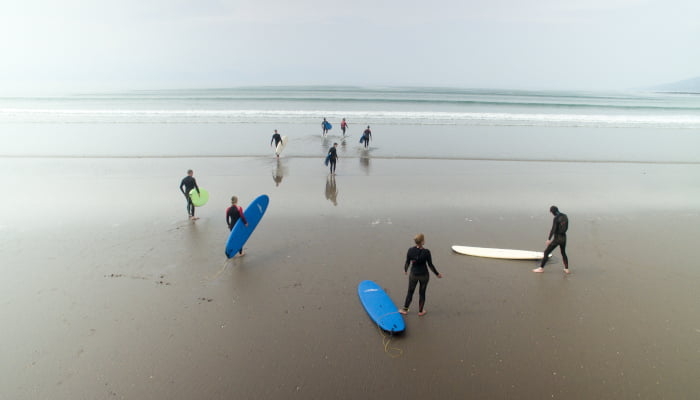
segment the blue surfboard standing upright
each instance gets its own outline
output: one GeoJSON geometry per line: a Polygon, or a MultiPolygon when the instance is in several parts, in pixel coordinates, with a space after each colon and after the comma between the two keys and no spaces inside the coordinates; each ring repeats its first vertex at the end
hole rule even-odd
{"type": "Polygon", "coordinates": [[[392,333],[402,333],[405,329],[405,323],[402,316],[393,302],[386,292],[376,283],[370,280],[364,280],[358,286],[358,295],[365,309],[373,321],[383,330],[392,333]]]}
{"type": "Polygon", "coordinates": [[[259,196],[245,209],[244,214],[249,226],[244,225],[241,219],[238,220],[232,229],[226,244],[225,252],[227,257],[230,258],[234,257],[243,247],[259,223],[265,213],[269,203],[269,197],[264,194],[259,196]]]}

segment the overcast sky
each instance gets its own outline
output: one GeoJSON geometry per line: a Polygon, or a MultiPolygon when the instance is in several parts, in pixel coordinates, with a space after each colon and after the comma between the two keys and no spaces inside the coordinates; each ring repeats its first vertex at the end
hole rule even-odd
{"type": "Polygon", "coordinates": [[[548,89],[623,89],[654,85],[700,76],[700,0],[353,0],[109,0],[0,0],[0,89],[2,93],[246,86],[251,85],[348,85],[451,86],[481,88],[548,89]]]}

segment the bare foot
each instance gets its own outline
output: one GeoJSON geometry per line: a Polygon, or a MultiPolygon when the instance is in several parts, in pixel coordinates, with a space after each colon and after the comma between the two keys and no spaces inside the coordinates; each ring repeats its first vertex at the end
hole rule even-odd
{"type": "Polygon", "coordinates": [[[571,273],[569,269],[567,268],[565,268],[564,271],[566,274],[570,274],[571,273]]]}
{"type": "Polygon", "coordinates": [[[418,313],[418,316],[422,316],[426,314],[428,312],[425,310],[421,311],[418,313]]]}
{"type": "Polygon", "coordinates": [[[195,221],[199,219],[199,217],[194,217],[193,215],[192,220],[195,221]]]}
{"type": "Polygon", "coordinates": [[[540,268],[533,269],[532,271],[536,273],[543,273],[544,271],[544,269],[540,267],[540,268]]]}
{"type": "Polygon", "coordinates": [[[405,315],[408,313],[408,309],[404,308],[400,308],[402,309],[399,309],[399,313],[405,315]]]}

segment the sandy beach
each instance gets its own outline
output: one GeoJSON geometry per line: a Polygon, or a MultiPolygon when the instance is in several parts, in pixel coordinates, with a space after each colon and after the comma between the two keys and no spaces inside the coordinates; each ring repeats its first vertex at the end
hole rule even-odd
{"type": "Polygon", "coordinates": [[[700,275],[694,250],[700,233],[700,164],[535,162],[341,157],[335,179],[329,178],[320,158],[197,158],[0,158],[12,195],[3,199],[0,239],[4,275],[0,285],[0,309],[4,318],[0,383],[2,399],[310,399],[333,398],[536,399],[692,399],[700,392],[700,315],[697,290],[700,275]],[[361,307],[356,290],[358,282],[370,278],[385,288],[397,305],[404,299],[407,281],[402,269],[405,253],[417,232],[426,234],[426,245],[444,279],[431,278],[424,318],[409,312],[406,334],[386,340],[361,307]],[[476,258],[452,253],[452,245],[542,250],[552,220],[548,208],[554,203],[571,218],[568,251],[572,275],[564,275],[558,249],[542,275],[530,272],[536,263],[476,258]],[[270,195],[270,209],[245,248],[247,256],[226,260],[224,246],[228,233],[224,213],[232,194],[245,206],[262,192],[270,195]],[[194,169],[199,185],[211,193],[210,203],[197,210],[198,222],[187,221],[184,200],[177,187],[188,168],[194,169]]]}

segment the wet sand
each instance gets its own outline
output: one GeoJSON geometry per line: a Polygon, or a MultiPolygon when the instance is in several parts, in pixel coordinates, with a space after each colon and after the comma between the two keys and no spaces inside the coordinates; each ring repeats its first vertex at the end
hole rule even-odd
{"type": "Polygon", "coordinates": [[[0,240],[4,274],[0,284],[0,307],[3,317],[0,396],[15,399],[163,399],[410,398],[549,398],[582,399],[658,398],[691,399],[700,391],[700,315],[697,291],[700,275],[694,250],[700,233],[700,165],[573,163],[340,158],[336,179],[329,179],[320,159],[300,158],[92,159],[0,158],[14,195],[3,200],[0,240]],[[401,266],[417,232],[423,232],[443,279],[431,278],[425,316],[407,315],[407,333],[386,343],[357,300],[356,286],[363,279],[373,279],[400,305],[408,283],[401,266]],[[475,258],[453,254],[452,244],[542,250],[551,223],[550,204],[556,204],[571,217],[568,251],[573,274],[566,276],[557,250],[543,275],[530,272],[536,263],[475,258]],[[223,253],[228,231],[223,214],[232,194],[245,206],[261,192],[271,195],[270,209],[246,247],[247,256],[227,260],[223,253]],[[211,202],[197,210],[199,221],[187,221],[184,200],[176,187],[188,168],[193,168],[200,185],[211,192],[211,202]]]}

